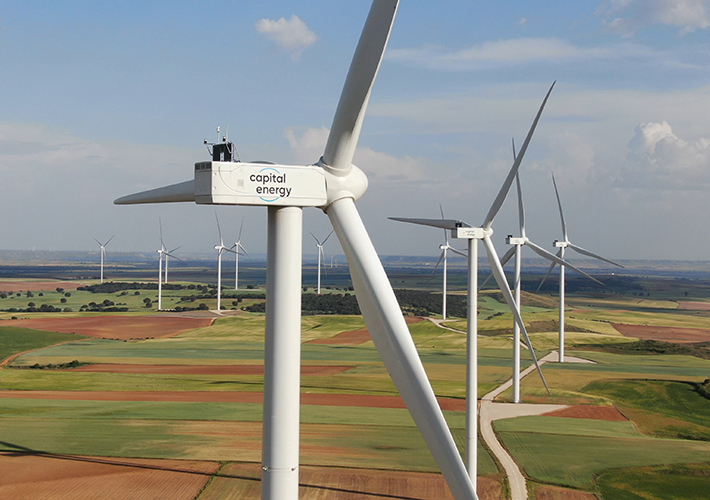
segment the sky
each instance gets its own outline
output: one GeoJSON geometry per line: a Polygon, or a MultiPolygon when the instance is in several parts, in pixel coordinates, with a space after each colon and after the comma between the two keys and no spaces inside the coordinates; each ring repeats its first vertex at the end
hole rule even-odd
{"type": "MultiPolygon", "coordinates": [[[[529,238],[547,248],[562,234],[550,173],[557,179],[571,242],[610,258],[709,260],[710,166],[710,0],[478,1],[402,1],[373,92],[354,162],[368,174],[369,188],[357,205],[380,255],[437,255],[444,235],[438,230],[388,221],[387,216],[439,217],[439,203],[447,216],[479,226],[512,164],[511,138],[521,143],[549,86],[557,82],[520,170],[529,238]]],[[[242,161],[266,160],[284,164],[311,164],[321,156],[349,64],[371,3],[367,0],[272,0],[256,2],[172,2],[6,1],[0,4],[0,228],[0,249],[90,250],[115,234],[110,251],[150,251],[159,249],[159,218],[166,246],[189,252],[210,252],[218,241],[214,207],[189,204],[116,206],[111,202],[120,196],[192,178],[193,163],[210,159],[202,139],[215,140],[217,126],[228,130],[242,161]]],[[[266,210],[259,207],[217,207],[225,242],[235,241],[243,217],[242,242],[250,253],[263,253],[266,247],[266,210]]],[[[503,254],[506,234],[518,234],[516,196],[512,192],[494,225],[496,245],[503,254]]],[[[316,208],[304,210],[304,253],[317,252],[310,231],[322,240],[331,230],[326,216],[316,208]]],[[[326,255],[343,253],[334,237],[325,246],[326,255]]]]}

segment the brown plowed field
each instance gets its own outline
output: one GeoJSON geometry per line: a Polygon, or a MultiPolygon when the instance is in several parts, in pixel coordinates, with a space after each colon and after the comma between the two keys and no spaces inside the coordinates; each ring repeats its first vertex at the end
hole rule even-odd
{"type": "Polygon", "coordinates": [[[710,302],[700,302],[678,301],[679,305],[678,309],[687,310],[707,311],[710,310],[710,302]]]}
{"type": "MultiPolygon", "coordinates": [[[[369,332],[367,328],[363,328],[357,330],[340,333],[330,338],[322,339],[316,339],[305,343],[312,344],[346,345],[359,345],[371,340],[369,332]]],[[[417,323],[418,322],[423,321],[423,318],[417,317],[405,316],[405,320],[407,324],[417,323]]]]}
{"type": "Polygon", "coordinates": [[[141,316],[92,316],[94,317],[46,318],[20,319],[12,321],[12,326],[66,333],[74,333],[91,337],[123,340],[165,337],[173,336],[194,329],[210,326],[215,319],[206,318],[202,319],[192,318],[141,316]]]}
{"type": "Polygon", "coordinates": [[[587,419],[611,421],[625,421],[629,420],[614,407],[586,405],[576,405],[544,414],[546,416],[587,419]]]}
{"type": "MultiPolygon", "coordinates": [[[[157,365],[113,364],[91,364],[62,371],[70,371],[116,373],[163,374],[186,375],[264,375],[264,365],[157,365]]],[[[322,366],[314,365],[301,365],[301,376],[328,376],[344,372],[353,368],[353,366],[327,365],[322,366]]]]}
{"type": "Polygon", "coordinates": [[[0,452],[0,470],[12,473],[0,474],[0,498],[18,500],[86,500],[90,499],[113,500],[133,499],[137,500],[163,498],[174,500],[192,500],[196,496],[219,467],[218,463],[199,461],[93,458],[64,455],[43,455],[6,452],[0,452]]]}
{"type": "MultiPolygon", "coordinates": [[[[163,401],[186,402],[221,402],[244,403],[263,403],[263,392],[205,391],[24,391],[2,390],[0,394],[0,398],[27,399],[74,400],[97,401],[163,401]]],[[[301,404],[319,406],[340,406],[386,408],[407,408],[400,396],[301,393],[301,404]]],[[[437,398],[442,410],[465,411],[465,400],[461,400],[449,398],[437,398]]]]}
{"type": "MultiPolygon", "coordinates": [[[[299,500],[374,500],[378,499],[437,500],[449,500],[453,498],[441,474],[410,472],[307,466],[301,466],[299,477],[299,500]]],[[[220,500],[226,498],[238,498],[242,500],[259,500],[261,491],[259,480],[260,469],[259,464],[235,463],[226,466],[200,496],[200,500],[220,500]]],[[[478,478],[478,495],[481,500],[497,500],[501,498],[502,492],[501,484],[489,478],[478,478]]]]}
{"type": "Polygon", "coordinates": [[[0,281],[0,291],[12,292],[27,291],[54,291],[58,287],[68,290],[75,290],[80,286],[84,286],[84,284],[75,282],[53,281],[29,281],[25,282],[21,281],[0,281]]]}
{"type": "Polygon", "coordinates": [[[646,340],[652,340],[679,343],[693,343],[710,341],[710,330],[695,328],[666,327],[658,326],[634,325],[612,323],[613,327],[624,336],[634,337],[646,340]]]}
{"type": "Polygon", "coordinates": [[[535,500],[598,500],[597,496],[591,493],[575,490],[551,486],[545,485],[540,485],[535,490],[535,500]]]}

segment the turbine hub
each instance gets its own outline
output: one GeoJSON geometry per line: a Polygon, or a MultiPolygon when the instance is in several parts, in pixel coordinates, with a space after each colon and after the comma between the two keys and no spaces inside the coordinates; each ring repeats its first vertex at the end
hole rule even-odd
{"type": "Polygon", "coordinates": [[[325,171],[327,203],[321,208],[325,211],[329,205],[342,198],[351,198],[356,201],[364,194],[368,186],[368,181],[364,172],[355,165],[346,173],[333,169],[324,163],[322,157],[317,164],[325,171]]]}

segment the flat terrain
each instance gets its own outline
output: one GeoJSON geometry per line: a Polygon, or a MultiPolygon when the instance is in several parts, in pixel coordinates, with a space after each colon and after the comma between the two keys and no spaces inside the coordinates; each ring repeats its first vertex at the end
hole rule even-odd
{"type": "Polygon", "coordinates": [[[86,285],[84,283],[67,281],[36,280],[19,280],[15,281],[11,280],[0,280],[0,291],[11,292],[44,291],[54,290],[58,287],[62,288],[65,290],[76,290],[78,287],[86,285]]]}
{"type": "Polygon", "coordinates": [[[710,342],[710,329],[671,327],[622,324],[613,323],[613,327],[625,336],[643,339],[647,339],[678,343],[687,343],[710,342]]]}

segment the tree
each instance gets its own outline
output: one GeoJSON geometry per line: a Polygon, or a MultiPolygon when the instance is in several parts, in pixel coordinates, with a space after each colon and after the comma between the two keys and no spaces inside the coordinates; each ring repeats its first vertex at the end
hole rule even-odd
{"type": "Polygon", "coordinates": [[[57,287],[56,290],[58,293],[63,293],[64,291],[64,289],[60,287],[57,287]]]}
{"type": "Polygon", "coordinates": [[[67,301],[67,299],[63,297],[60,300],[61,303],[66,303],[67,301]]]}

